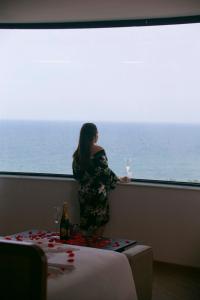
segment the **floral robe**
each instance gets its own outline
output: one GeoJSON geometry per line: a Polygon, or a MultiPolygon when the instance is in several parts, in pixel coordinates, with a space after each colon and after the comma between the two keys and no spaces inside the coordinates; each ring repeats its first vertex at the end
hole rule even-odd
{"type": "Polygon", "coordinates": [[[78,163],[74,158],[73,163],[73,172],[75,179],[79,182],[80,186],[79,191],[80,215],[80,225],[81,229],[85,231],[89,234],[95,233],[95,230],[104,225],[109,221],[109,213],[108,192],[115,187],[118,180],[117,176],[113,172],[108,166],[106,154],[103,149],[93,155],[90,160],[90,165],[86,171],[81,171],[80,167],[78,163]]]}

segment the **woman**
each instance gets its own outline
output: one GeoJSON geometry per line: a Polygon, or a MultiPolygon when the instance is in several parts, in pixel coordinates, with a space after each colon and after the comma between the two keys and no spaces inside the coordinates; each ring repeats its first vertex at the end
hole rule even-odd
{"type": "Polygon", "coordinates": [[[82,231],[88,236],[92,235],[97,237],[102,236],[105,225],[109,220],[109,215],[108,192],[115,187],[118,181],[124,182],[128,181],[127,177],[118,178],[108,166],[107,158],[104,149],[96,144],[98,137],[98,133],[96,125],[92,123],[86,123],[81,127],[79,142],[77,149],[73,155],[73,165],[72,163],[74,177],[80,184],[79,192],[80,214],[80,226],[82,231]]]}

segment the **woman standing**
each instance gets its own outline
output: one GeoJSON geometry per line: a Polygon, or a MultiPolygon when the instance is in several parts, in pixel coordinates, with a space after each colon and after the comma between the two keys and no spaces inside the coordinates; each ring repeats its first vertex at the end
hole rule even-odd
{"type": "Polygon", "coordinates": [[[80,227],[85,235],[102,236],[104,228],[109,219],[109,213],[108,192],[112,189],[114,189],[118,181],[124,182],[128,182],[127,176],[119,179],[108,166],[107,158],[104,149],[96,144],[98,137],[98,133],[96,125],[92,123],[86,123],[81,127],[79,142],[77,149],[73,155],[73,165],[72,163],[74,177],[80,184],[79,192],[80,214],[80,227]]]}

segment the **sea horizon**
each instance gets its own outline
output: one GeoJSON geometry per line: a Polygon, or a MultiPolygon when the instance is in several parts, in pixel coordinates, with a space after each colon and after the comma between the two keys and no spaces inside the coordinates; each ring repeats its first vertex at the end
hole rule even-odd
{"type": "MultiPolygon", "coordinates": [[[[200,168],[200,160],[199,156],[200,144],[200,123],[134,122],[124,122],[94,121],[98,128],[99,134],[99,139],[98,143],[104,148],[108,157],[109,165],[118,176],[126,176],[126,161],[129,160],[133,179],[138,179],[193,182],[199,182],[200,178],[199,172],[200,168]]],[[[7,172],[40,173],[68,175],[72,174],[72,156],[77,146],[81,125],[86,121],[46,120],[21,120],[17,119],[7,120],[0,120],[0,172],[7,172]]]]}

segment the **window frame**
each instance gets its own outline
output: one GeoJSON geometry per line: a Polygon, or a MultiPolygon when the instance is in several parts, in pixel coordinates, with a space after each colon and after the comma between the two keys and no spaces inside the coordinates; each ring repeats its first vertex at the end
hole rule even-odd
{"type": "Polygon", "coordinates": [[[0,22],[0,29],[73,29],[100,28],[123,27],[146,26],[170,25],[183,24],[196,23],[200,23],[200,15],[195,15],[191,16],[183,16],[163,18],[156,18],[134,19],[130,19],[126,20],[122,19],[116,20],[110,20],[88,21],[62,22],[22,22],[24,23],[17,22],[9,23],[5,23],[0,22]]]}
{"type": "MultiPolygon", "coordinates": [[[[76,29],[103,28],[126,27],[136,27],[170,25],[200,23],[200,15],[194,15],[192,16],[183,16],[163,18],[155,18],[135,19],[123,20],[125,19],[113,20],[85,21],[65,22],[22,22],[24,23],[16,22],[0,23],[0,29],[39,29],[76,29]]],[[[0,176],[16,176],[45,177],[63,179],[74,179],[73,175],[67,174],[40,173],[26,172],[12,172],[0,171],[0,176]]],[[[174,181],[142,179],[138,179],[132,178],[131,181],[133,183],[137,183],[150,184],[154,185],[160,184],[172,186],[200,187],[200,183],[192,182],[174,181]]]]}

